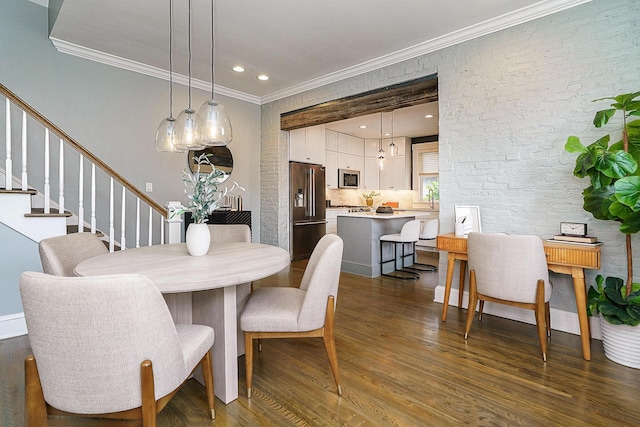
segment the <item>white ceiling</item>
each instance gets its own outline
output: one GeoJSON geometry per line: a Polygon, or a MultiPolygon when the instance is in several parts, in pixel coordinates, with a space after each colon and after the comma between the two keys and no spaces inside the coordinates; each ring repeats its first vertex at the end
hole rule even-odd
{"type": "MultiPolygon", "coordinates": [[[[590,0],[218,0],[215,4],[215,81],[217,93],[261,104],[394,63],[581,4],[590,0]],[[247,70],[240,75],[230,69],[241,64],[247,70]],[[262,73],[270,75],[268,82],[257,81],[256,76],[262,73]]],[[[169,0],[64,0],[50,34],[51,39],[60,51],[163,78],[168,78],[169,0]]],[[[193,0],[192,51],[192,73],[195,87],[207,88],[211,79],[210,0],[193,0]]],[[[174,0],[174,69],[179,83],[184,83],[187,72],[187,16],[188,0],[174,0]]]]}
{"type": "MultiPolygon", "coordinates": [[[[215,8],[215,92],[258,104],[262,104],[395,63],[591,1],[586,0],[227,0],[216,0],[215,8]],[[257,75],[264,73],[271,77],[266,83],[256,79],[257,75]],[[242,65],[246,71],[240,74],[231,70],[234,65],[242,65]]],[[[49,36],[59,51],[168,80],[169,58],[169,0],[64,0],[49,36]]],[[[209,0],[193,0],[192,43],[192,74],[194,87],[210,90],[211,72],[211,28],[209,0]]],[[[393,135],[413,137],[438,134],[438,102],[404,109],[384,114],[382,128],[386,134],[393,126],[393,135]],[[424,119],[425,114],[434,114],[434,119],[424,119]]],[[[188,70],[187,44],[188,0],[173,0],[174,16],[174,81],[186,85],[188,70]]],[[[329,124],[326,128],[364,138],[380,138],[380,113],[329,124]]],[[[39,3],[47,0],[31,0],[39,3]]]]}

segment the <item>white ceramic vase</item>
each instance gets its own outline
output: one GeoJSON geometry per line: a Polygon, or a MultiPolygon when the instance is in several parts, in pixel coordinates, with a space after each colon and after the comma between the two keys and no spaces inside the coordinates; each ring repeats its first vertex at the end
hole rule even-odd
{"type": "Polygon", "coordinates": [[[625,366],[633,368],[640,369],[640,325],[636,326],[622,325],[614,325],[609,323],[600,315],[600,320],[603,344],[605,355],[608,359],[625,366]]]}
{"type": "Polygon", "coordinates": [[[204,255],[208,252],[210,245],[210,233],[206,223],[199,224],[191,223],[188,227],[186,233],[186,243],[189,254],[193,256],[200,256],[204,255]]]}

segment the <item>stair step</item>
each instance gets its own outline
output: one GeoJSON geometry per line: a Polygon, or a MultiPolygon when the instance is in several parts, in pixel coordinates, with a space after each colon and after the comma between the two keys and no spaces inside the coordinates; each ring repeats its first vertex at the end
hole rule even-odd
{"type": "Polygon", "coordinates": [[[6,188],[0,188],[0,194],[25,194],[36,195],[37,191],[33,189],[24,190],[18,189],[7,190],[6,188]]]}
{"type": "Polygon", "coordinates": [[[44,212],[44,208],[32,208],[31,213],[24,214],[25,217],[70,217],[72,216],[71,212],[65,211],[61,213],[56,209],[50,209],[50,213],[46,214],[44,212]]]}
{"type": "MultiPolygon", "coordinates": [[[[78,225],[67,225],[67,234],[77,233],[78,231],[78,225]]],[[[98,230],[96,230],[96,236],[99,237],[103,237],[104,233],[98,230]]],[[[91,228],[89,227],[84,227],[83,230],[85,232],[91,232],[91,228]]]]}

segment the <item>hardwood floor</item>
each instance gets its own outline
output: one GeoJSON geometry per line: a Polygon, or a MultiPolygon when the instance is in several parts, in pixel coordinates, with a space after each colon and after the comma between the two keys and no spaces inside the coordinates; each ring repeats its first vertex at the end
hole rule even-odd
{"type": "MultiPolygon", "coordinates": [[[[159,416],[158,426],[206,426],[210,425],[257,426],[359,426],[420,426],[424,425],[529,426],[640,425],[640,413],[637,409],[640,392],[640,371],[620,366],[604,358],[601,341],[592,340],[593,360],[583,361],[579,336],[553,331],[548,350],[548,363],[541,361],[535,326],[485,315],[481,323],[475,321],[467,343],[463,338],[465,311],[451,307],[446,324],[440,322],[441,305],[433,302],[437,273],[422,273],[419,282],[388,279],[369,279],[342,273],[336,316],[336,341],[344,394],[338,395],[321,339],[263,340],[263,352],[255,355],[253,397],[247,400],[244,379],[244,358],[240,357],[240,398],[227,405],[216,402],[216,421],[206,420],[205,388],[191,379],[159,416]]],[[[27,337],[0,340],[0,385],[1,399],[0,426],[23,426],[23,361],[29,350],[27,337]]],[[[293,263],[289,270],[259,282],[255,286],[292,286],[298,283],[305,265],[303,261],[293,263]]],[[[67,424],[61,420],[57,425],[85,425],[67,424]]]]}

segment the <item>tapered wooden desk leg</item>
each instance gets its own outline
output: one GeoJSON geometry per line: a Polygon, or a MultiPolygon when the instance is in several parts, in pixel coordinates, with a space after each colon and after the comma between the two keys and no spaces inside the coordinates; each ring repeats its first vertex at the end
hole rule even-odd
{"type": "Polygon", "coordinates": [[[443,322],[446,321],[447,312],[450,295],[453,275],[454,270],[455,266],[455,261],[456,259],[454,254],[450,252],[448,255],[448,262],[446,278],[444,299],[443,302],[442,315],[441,319],[443,322]]]}
{"type": "Polygon", "coordinates": [[[460,268],[459,287],[458,304],[458,308],[462,308],[463,297],[465,285],[465,278],[467,263],[467,261],[461,259],[460,262],[460,268]]]}
{"type": "Polygon", "coordinates": [[[572,268],[572,275],[576,300],[578,318],[579,322],[583,354],[583,358],[586,360],[591,360],[590,343],[590,334],[589,321],[586,310],[586,284],[584,276],[584,269],[577,267],[572,268]]]}

